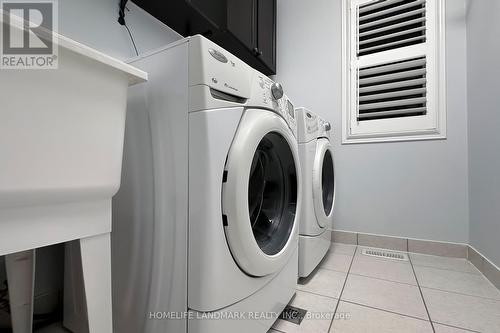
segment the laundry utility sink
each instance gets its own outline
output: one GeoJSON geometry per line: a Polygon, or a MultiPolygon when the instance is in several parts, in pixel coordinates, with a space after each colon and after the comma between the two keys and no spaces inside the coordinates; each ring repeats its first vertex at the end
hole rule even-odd
{"type": "MultiPolygon", "coordinates": [[[[110,215],[111,197],[116,193],[120,185],[127,91],[129,85],[147,80],[147,74],[135,68],[60,35],[56,35],[55,42],[58,49],[58,69],[0,69],[0,255],[71,239],[77,236],[94,233],[96,228],[102,231],[110,230],[110,219],[104,227],[98,218],[110,215]]],[[[4,15],[0,15],[3,24],[4,15]]]]}
{"type": "MultiPolygon", "coordinates": [[[[54,36],[54,46],[57,50],[58,69],[0,69],[0,255],[18,254],[9,260],[7,269],[9,277],[19,281],[21,273],[33,270],[25,264],[34,261],[29,251],[43,246],[75,240],[80,240],[86,290],[105,294],[105,300],[87,299],[91,304],[98,303],[97,309],[105,309],[110,301],[107,296],[108,290],[109,234],[111,230],[111,198],[118,191],[120,184],[127,95],[128,86],[148,80],[146,73],[122,62],[60,35],[48,31],[46,36],[54,36]],[[18,268],[15,263],[24,263],[25,267],[18,268]],[[103,285],[97,279],[103,279],[103,285]]],[[[106,318],[96,319],[89,312],[89,323],[92,331],[107,332],[109,323],[106,318]]],[[[0,12],[2,29],[21,30],[24,23],[5,16],[0,12]]],[[[17,305],[11,303],[11,309],[17,305]]]]}

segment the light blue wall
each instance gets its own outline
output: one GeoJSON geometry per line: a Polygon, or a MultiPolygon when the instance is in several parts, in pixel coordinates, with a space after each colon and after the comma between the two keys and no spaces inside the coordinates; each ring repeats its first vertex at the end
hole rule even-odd
{"type": "MultiPolygon", "coordinates": [[[[118,14],[118,0],[59,0],[59,32],[64,35],[114,57],[125,60],[136,55],[126,29],[117,22],[118,14]]],[[[128,1],[125,20],[130,29],[138,48],[139,53],[158,48],[181,38],[177,33],[153,17],[133,3],[128,1]]]]}
{"type": "Polygon", "coordinates": [[[500,266],[500,87],[499,83],[500,73],[500,0],[473,0],[468,2],[467,30],[468,44],[468,98],[469,120],[469,172],[470,202],[470,244],[498,266],[500,266]]]}
{"type": "Polygon", "coordinates": [[[447,35],[447,65],[448,139],[443,141],[411,142],[341,145],[341,0],[278,0],[278,39],[277,80],[282,82],[287,93],[294,101],[297,106],[305,106],[332,122],[333,128],[337,186],[337,192],[334,222],[335,229],[455,242],[468,242],[468,217],[467,122],[465,0],[448,0],[446,25],[447,35]]]}

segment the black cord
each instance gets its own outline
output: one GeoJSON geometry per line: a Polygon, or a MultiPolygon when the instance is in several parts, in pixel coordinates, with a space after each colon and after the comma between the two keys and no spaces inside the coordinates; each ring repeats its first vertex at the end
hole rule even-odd
{"type": "Polygon", "coordinates": [[[130,30],[126,24],[124,24],[124,25],[128,32],[132,42],[136,55],[139,56],[139,54],[134,40],[130,31],[130,30]]]}
{"type": "Polygon", "coordinates": [[[125,8],[128,1],[129,0],[120,0],[119,7],[119,16],[118,21],[121,25],[125,25],[125,18],[124,20],[125,14],[125,8]]]}
{"type": "Polygon", "coordinates": [[[135,43],[134,39],[129,28],[126,24],[125,19],[125,11],[128,0],[120,0],[119,7],[119,15],[118,22],[126,28],[127,30],[133,45],[136,55],[139,56],[138,50],[135,43]]]}

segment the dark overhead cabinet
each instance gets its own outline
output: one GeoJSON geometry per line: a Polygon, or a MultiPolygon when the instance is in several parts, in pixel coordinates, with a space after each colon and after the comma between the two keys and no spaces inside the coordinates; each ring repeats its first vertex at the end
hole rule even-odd
{"type": "Polygon", "coordinates": [[[134,2],[183,36],[201,34],[210,39],[266,75],[276,75],[276,0],[135,0],[134,2]]]}
{"type": "MultiPolygon", "coordinates": [[[[219,28],[224,27],[227,18],[226,13],[226,2],[232,2],[232,0],[184,0],[189,3],[192,8],[197,11],[213,24],[215,27],[219,28]]],[[[176,2],[175,0],[167,0],[169,1],[176,2]]]]}
{"type": "Polygon", "coordinates": [[[276,63],[276,0],[256,0],[257,4],[257,36],[256,51],[262,62],[266,64],[271,64],[271,65],[275,73],[276,63]]]}
{"type": "Polygon", "coordinates": [[[247,49],[253,51],[254,47],[256,47],[256,39],[255,4],[256,0],[228,0],[227,5],[227,31],[237,38],[239,42],[243,44],[247,49]]]}

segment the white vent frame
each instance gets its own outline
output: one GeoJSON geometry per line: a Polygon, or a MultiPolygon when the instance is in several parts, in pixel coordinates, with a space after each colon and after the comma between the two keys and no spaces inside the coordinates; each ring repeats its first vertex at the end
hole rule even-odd
{"type": "Polygon", "coordinates": [[[369,248],[364,248],[361,252],[362,255],[373,257],[390,260],[401,261],[409,261],[409,257],[408,254],[401,252],[392,251],[383,249],[369,248]]]}
{"type": "Polygon", "coordinates": [[[353,22],[353,18],[357,18],[357,8],[361,5],[378,2],[381,0],[342,0],[342,7],[342,81],[343,85],[342,102],[342,144],[361,143],[446,139],[446,107],[445,20],[445,0],[427,0],[426,7],[427,26],[425,43],[408,46],[357,57],[357,22],[353,22]],[[357,68],[414,58],[418,56],[425,56],[427,60],[427,115],[417,117],[407,117],[358,121],[357,98],[357,68]]]}

